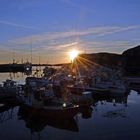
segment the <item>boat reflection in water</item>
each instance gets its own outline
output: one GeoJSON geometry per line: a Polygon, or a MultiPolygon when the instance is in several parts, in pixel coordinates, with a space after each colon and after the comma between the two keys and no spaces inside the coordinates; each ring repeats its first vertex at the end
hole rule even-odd
{"type": "Polygon", "coordinates": [[[125,94],[125,95],[118,97],[120,96],[115,97],[111,96],[113,97],[109,96],[111,97],[105,96],[94,96],[95,102],[94,107],[95,105],[95,107],[97,111],[99,106],[101,107],[102,105],[105,106],[111,107],[109,110],[104,111],[104,113],[100,115],[102,115],[102,117],[109,118],[126,118],[127,116],[126,111],[128,96],[130,94],[125,94]],[[112,104],[112,107],[110,105],[112,104]],[[113,108],[114,105],[115,108],[113,108]]]}
{"type": "Polygon", "coordinates": [[[25,121],[25,124],[27,128],[30,128],[32,133],[37,132],[41,132],[47,125],[55,128],[68,130],[69,131],[78,132],[79,130],[77,122],[78,120],[79,114],[81,115],[83,119],[86,119],[91,117],[92,115],[92,109],[89,105],[89,107],[85,107],[81,109],[81,112],[78,112],[76,116],[64,118],[57,116],[56,116],[46,115],[48,116],[42,115],[43,114],[39,111],[35,111],[34,108],[28,107],[30,106],[23,105],[19,107],[18,115],[19,119],[21,119],[25,121]]]}
{"type": "Polygon", "coordinates": [[[16,112],[14,112],[16,105],[17,104],[12,105],[6,102],[0,102],[0,123],[3,123],[12,119],[13,119],[13,118],[15,114],[14,113],[16,112]]]}
{"type": "Polygon", "coordinates": [[[80,113],[82,118],[84,119],[88,119],[92,117],[93,109],[91,106],[85,106],[81,108],[79,113],[80,113]]]}
{"type": "Polygon", "coordinates": [[[114,107],[115,106],[118,104],[124,104],[122,105],[127,106],[127,101],[129,93],[128,93],[126,94],[125,94],[121,96],[115,96],[117,97],[113,96],[98,96],[100,95],[93,96],[94,99],[96,103],[102,102],[101,103],[102,105],[104,101],[105,102],[112,103],[114,107]]]}
{"type": "Polygon", "coordinates": [[[38,132],[44,129],[47,125],[50,126],[57,128],[62,129],[78,132],[79,131],[78,126],[74,117],[65,118],[64,120],[64,118],[60,118],[56,116],[55,115],[55,119],[52,115],[52,118],[51,116],[47,116],[45,117],[39,112],[34,111],[33,108],[28,108],[30,107],[23,105],[25,106],[20,106],[18,113],[19,119],[21,119],[25,121],[26,127],[31,129],[31,132],[38,132]]]}

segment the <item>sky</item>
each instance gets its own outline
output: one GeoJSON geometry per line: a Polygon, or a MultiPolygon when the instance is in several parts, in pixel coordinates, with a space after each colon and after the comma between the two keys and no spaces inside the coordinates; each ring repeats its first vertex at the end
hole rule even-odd
{"type": "Polygon", "coordinates": [[[129,48],[134,47],[140,44],[140,0],[0,0],[0,63],[11,63],[15,59],[19,63],[22,61],[30,61],[32,55],[32,63],[56,63],[69,62],[68,52],[73,49],[78,49],[82,53],[93,53],[102,52],[121,53],[125,50],[129,48]]]}

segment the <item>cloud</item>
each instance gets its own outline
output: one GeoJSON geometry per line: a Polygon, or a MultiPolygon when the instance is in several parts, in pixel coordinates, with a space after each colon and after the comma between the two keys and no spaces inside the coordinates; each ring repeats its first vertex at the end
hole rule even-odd
{"type": "Polygon", "coordinates": [[[129,31],[135,30],[140,28],[140,26],[134,25],[136,26],[124,26],[126,27],[114,26],[98,27],[90,28],[82,30],[73,30],[62,32],[45,33],[33,35],[28,36],[10,40],[4,44],[1,44],[0,48],[9,49],[13,50],[18,54],[25,56],[24,58],[26,58],[30,56],[31,46],[32,43],[32,50],[34,57],[39,55],[37,54],[40,53],[42,58],[45,59],[42,61],[46,61],[47,58],[51,61],[49,62],[53,61],[60,62],[60,60],[65,59],[66,56],[68,51],[73,48],[78,48],[78,49],[88,53],[100,52],[104,51],[105,52],[109,52],[120,53],[128,48],[130,48],[139,44],[140,40],[139,39],[123,40],[118,40],[114,41],[110,40],[103,40],[102,36],[109,36],[113,34],[120,33],[128,32],[129,34],[129,31]]]}
{"type": "Polygon", "coordinates": [[[74,42],[70,43],[57,46],[59,47],[57,48],[62,49],[74,46],[78,45],[78,42],[74,42]]]}
{"type": "Polygon", "coordinates": [[[130,30],[134,30],[140,28],[140,26],[138,25],[133,25],[135,26],[122,27],[116,27],[116,29],[113,29],[109,31],[109,30],[103,33],[99,34],[99,36],[103,36],[116,33],[121,32],[129,31],[130,30]]]}
{"type": "Polygon", "coordinates": [[[67,43],[56,45],[48,46],[44,45],[40,45],[39,47],[41,52],[46,52],[44,53],[48,52],[48,51],[53,53],[57,52],[61,53],[60,52],[62,53],[67,52],[69,48],[77,48],[77,47],[79,44],[79,42],[69,42],[71,43],[67,43]]]}
{"type": "MultiPolygon", "coordinates": [[[[36,48],[32,48],[33,50],[33,61],[34,63],[38,62],[38,55],[41,54],[41,62],[44,63],[42,62],[47,63],[45,62],[51,63],[68,62],[69,60],[67,54],[68,51],[73,48],[78,48],[82,52],[92,53],[103,52],[121,53],[125,50],[129,48],[133,47],[139,44],[140,42],[140,40],[137,40],[133,39],[131,40],[119,40],[115,41],[109,40],[111,41],[95,40],[90,41],[86,40],[81,40],[78,42],[74,42],[55,44],[49,46],[42,44],[36,48]]],[[[30,60],[30,54],[31,48],[27,48],[29,49],[27,50],[23,48],[18,48],[12,51],[11,51],[7,48],[1,48],[5,46],[0,46],[1,50],[0,51],[2,55],[2,61],[4,61],[4,59],[9,60],[11,60],[13,52],[16,54],[16,60],[21,60],[21,58],[24,58],[24,60],[30,60]],[[6,55],[6,59],[5,57],[6,55]]]]}
{"type": "Polygon", "coordinates": [[[108,52],[117,53],[121,53],[125,50],[129,48],[131,48],[138,45],[140,42],[140,41],[130,40],[125,40],[109,41],[99,41],[93,40],[95,41],[87,41],[80,43],[83,45],[80,47],[84,48],[85,47],[87,53],[91,53],[94,52],[92,53],[103,52],[108,52]]]}
{"type": "Polygon", "coordinates": [[[22,45],[28,45],[32,42],[31,41],[35,44],[36,43],[44,43],[48,42],[46,43],[56,40],[64,39],[63,40],[68,38],[85,37],[91,35],[94,37],[99,37],[103,36],[117,33],[122,32],[124,32],[137,29],[140,28],[140,26],[135,25],[133,26],[122,27],[116,26],[99,27],[90,28],[83,30],[72,30],[64,32],[46,33],[34,35],[26,36],[28,37],[23,37],[11,40],[8,41],[11,43],[22,45]]]}
{"type": "Polygon", "coordinates": [[[32,29],[33,31],[33,29],[37,30],[40,29],[32,26],[28,26],[19,24],[6,21],[2,20],[0,20],[0,24],[2,24],[15,27],[27,29],[32,29]]]}

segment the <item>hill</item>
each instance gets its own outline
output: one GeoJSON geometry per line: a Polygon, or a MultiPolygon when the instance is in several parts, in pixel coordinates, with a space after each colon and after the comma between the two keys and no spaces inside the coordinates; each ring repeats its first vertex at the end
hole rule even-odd
{"type": "Polygon", "coordinates": [[[138,46],[137,46],[133,48],[126,50],[121,54],[110,53],[104,52],[99,53],[85,54],[80,54],[80,57],[84,58],[92,62],[94,62],[98,64],[112,68],[122,68],[124,71],[126,75],[140,75],[140,45],[138,46]]]}

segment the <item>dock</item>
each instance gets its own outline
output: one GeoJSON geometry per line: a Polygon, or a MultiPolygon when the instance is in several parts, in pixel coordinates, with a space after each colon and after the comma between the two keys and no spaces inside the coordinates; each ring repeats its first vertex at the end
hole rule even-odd
{"type": "Polygon", "coordinates": [[[0,72],[19,72],[32,71],[32,67],[38,67],[36,66],[40,67],[51,66],[49,67],[54,66],[62,66],[71,64],[69,63],[52,64],[39,64],[25,63],[21,64],[14,63],[10,64],[0,64],[0,72]]]}

